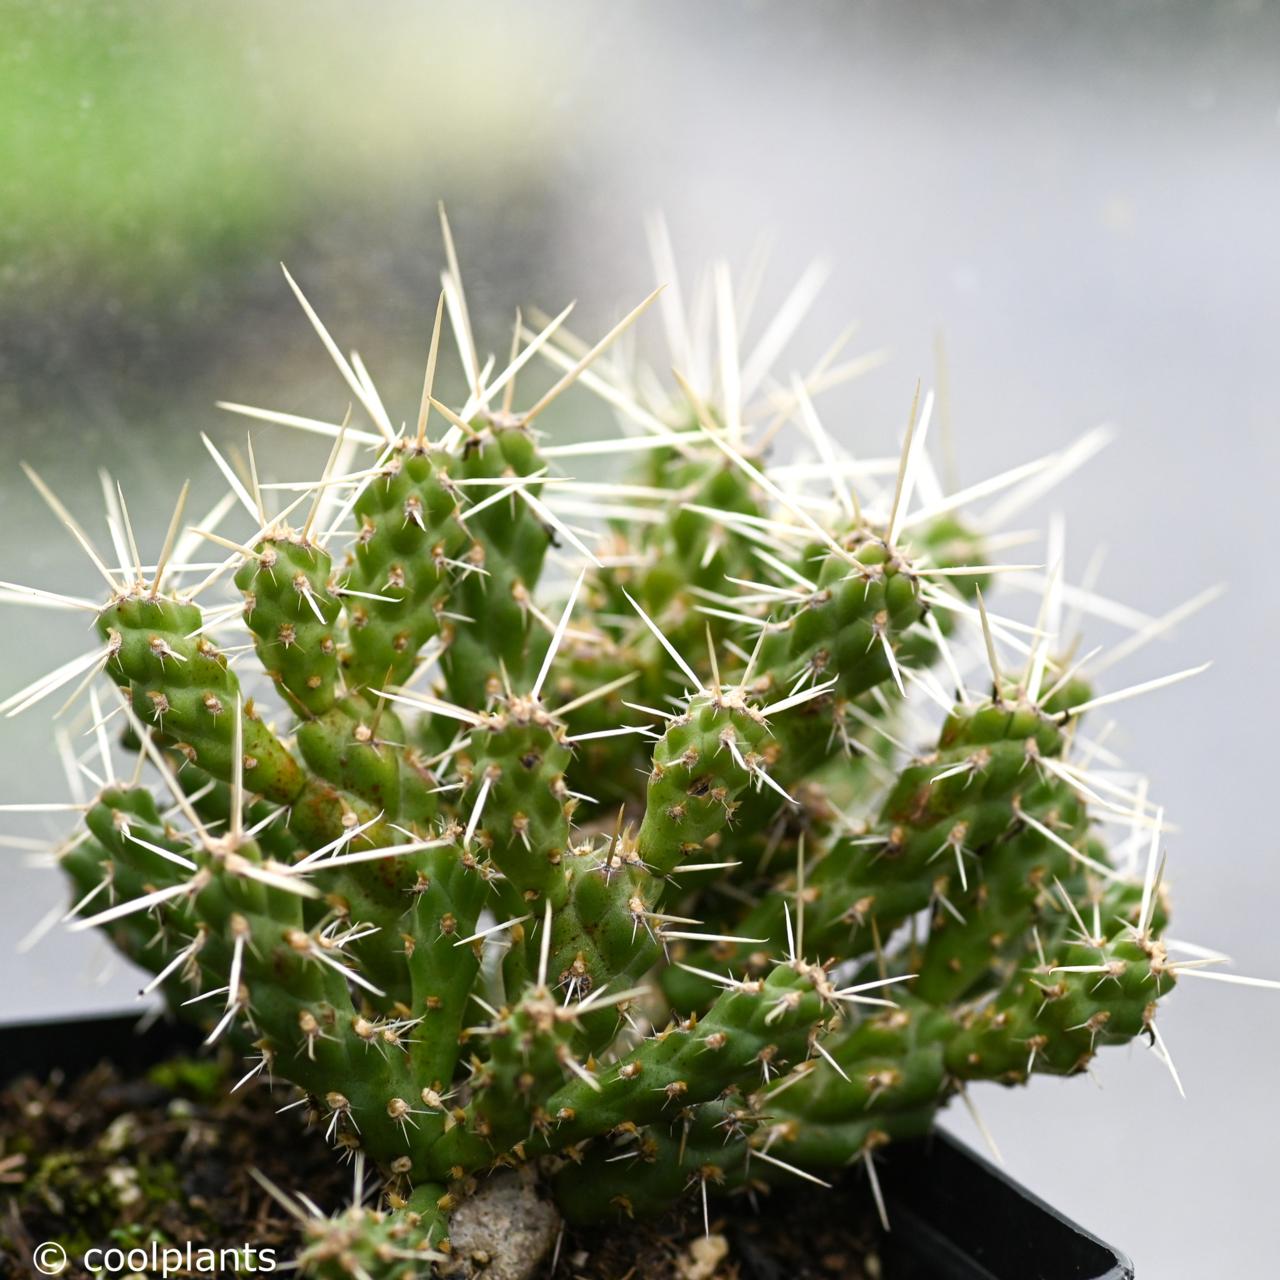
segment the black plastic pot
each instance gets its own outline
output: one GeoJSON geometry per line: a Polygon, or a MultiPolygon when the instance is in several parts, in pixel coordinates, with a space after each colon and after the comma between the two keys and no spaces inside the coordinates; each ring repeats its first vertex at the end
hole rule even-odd
{"type": "MultiPolygon", "coordinates": [[[[1092,1236],[949,1135],[939,1131],[924,1140],[896,1145],[880,1153],[876,1164],[893,1228],[879,1248],[885,1280],[1131,1280],[1135,1272],[1124,1255],[1092,1236]]],[[[0,1085],[26,1072],[42,1076],[57,1067],[72,1075],[108,1059],[124,1072],[141,1070],[175,1050],[192,1047],[199,1042],[187,1029],[159,1022],[139,1034],[136,1016],[116,1016],[0,1025],[0,1085]]],[[[746,1236],[736,1242],[750,1280],[789,1280],[773,1261],[761,1256],[746,1236]]],[[[860,1218],[864,1209],[860,1203],[849,1215],[860,1218]]]]}

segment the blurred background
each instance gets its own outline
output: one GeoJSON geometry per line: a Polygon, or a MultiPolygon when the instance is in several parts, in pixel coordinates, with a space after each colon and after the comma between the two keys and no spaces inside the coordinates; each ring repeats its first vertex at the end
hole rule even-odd
{"type": "MultiPolygon", "coordinates": [[[[575,329],[595,333],[650,287],[643,217],[664,210],[683,270],[721,254],[741,267],[764,237],[771,249],[761,305],[778,302],[814,255],[834,269],[794,354],[805,367],[851,319],[863,348],[888,347],[888,363],[820,403],[828,427],[861,454],[894,452],[916,377],[936,380],[936,335],[943,333],[961,482],[1064,445],[1100,420],[1116,424],[1116,442],[1045,504],[1066,516],[1073,578],[1105,547],[1099,591],[1154,615],[1220,580],[1230,594],[1109,676],[1113,687],[1214,658],[1205,676],[1125,706],[1114,747],[1150,774],[1179,831],[1168,840],[1177,935],[1228,950],[1243,972],[1280,976],[1280,872],[1267,797],[1275,788],[1277,573],[1269,538],[1280,429],[1273,376],[1280,323],[1280,7],[1263,3],[724,3],[397,4],[1,2],[0,24],[0,578],[96,594],[92,571],[22,478],[17,461],[32,462],[75,509],[98,521],[98,466],[122,476],[140,537],[158,543],[182,478],[222,491],[197,435],[242,441],[244,425],[212,407],[219,396],[334,419],[348,397],[279,276],[285,259],[341,342],[359,347],[395,417],[413,414],[442,258],[434,205],[447,201],[482,348],[504,350],[514,307],[580,300],[575,329]]],[[[1142,1047],[1103,1055],[1096,1083],[1038,1081],[1029,1091],[979,1090],[976,1099],[1014,1174],[1066,1212],[1131,1252],[1145,1277],[1273,1275],[1274,1239],[1260,1208],[1275,1195],[1280,993],[1184,982],[1161,1021],[1189,1098],[1142,1047]]],[[[56,878],[0,847],[0,1018],[126,1005],[137,983],[88,938],[57,936],[19,955],[15,945],[63,895],[56,878]]],[[[4,607],[0,664],[5,693],[85,648],[78,616],[4,607]]],[[[65,787],[45,714],[0,722],[0,802],[61,797],[65,787]]],[[[319,469],[326,447],[265,426],[254,434],[264,471],[297,474],[319,469]]],[[[5,817],[9,834],[55,836],[62,817],[5,817]]],[[[568,395],[546,421],[567,436],[580,428],[584,402],[568,395]]],[[[969,1120],[957,1113],[947,1123],[976,1142],[969,1120]]]]}

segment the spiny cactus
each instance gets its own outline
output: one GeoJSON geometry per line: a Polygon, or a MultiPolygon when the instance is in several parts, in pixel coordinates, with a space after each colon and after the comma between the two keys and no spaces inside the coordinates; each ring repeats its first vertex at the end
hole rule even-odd
{"type": "Polygon", "coordinates": [[[251,1057],[250,1077],[287,1082],[334,1148],[381,1173],[384,1205],[309,1223],[303,1270],[315,1276],[403,1276],[448,1260],[450,1212],[498,1169],[536,1164],[569,1220],[655,1212],[688,1192],[752,1187],[863,1162],[875,1190],[873,1154],[886,1142],[927,1131],[940,1107],[971,1083],[1084,1072],[1100,1046],[1157,1037],[1156,1002],[1203,962],[1169,960],[1158,849],[1163,815],[1140,789],[1099,772],[1080,717],[1097,703],[1063,620],[1062,537],[1052,535],[1037,626],[989,615],[981,592],[996,582],[992,522],[959,513],[1003,490],[1010,511],[1092,452],[1098,440],[946,497],[923,451],[933,400],[913,407],[900,462],[854,462],[820,426],[810,395],[872,364],[831,353],[805,377],[778,383],[768,372],[814,288],[809,276],[742,360],[736,334],[748,304],[716,273],[711,341],[662,299],[680,377],[674,386],[603,354],[655,295],[593,347],[567,334],[564,312],[535,332],[517,324],[510,365],[479,364],[451,243],[416,427],[396,429],[359,358],[346,359],[291,281],[372,430],[230,405],[237,412],[334,437],[329,464],[289,510],[271,518],[252,453],[239,472],[206,440],[231,491],[201,527],[184,528],[185,489],[156,565],[141,564],[120,493],[107,488],[114,565],[33,475],[110,586],[102,603],[7,584],[5,596],[91,613],[101,644],[4,704],[13,713],[75,680],[88,687],[92,760],[70,753],[97,788],[57,860],[73,883],[73,929],[101,928],[177,1009],[251,1057]],[[546,407],[578,380],[618,410],[626,430],[589,443],[547,444],[536,425],[546,407]],[[455,411],[433,394],[443,307],[448,308],[470,394],[455,411]],[[536,353],[556,365],[560,379],[526,411],[512,409],[516,375],[536,353]],[[213,530],[238,501],[255,531],[234,541],[213,530]],[[112,732],[140,759],[132,781],[116,781],[112,732]],[[794,420],[802,449],[771,467],[767,451],[794,420]],[[202,539],[231,552],[212,575],[191,560],[202,539]],[[637,459],[634,480],[602,479],[599,460],[637,459]],[[233,579],[236,603],[205,607],[213,585],[233,579]],[[251,646],[267,680],[238,659],[251,646]],[[103,708],[99,673],[120,700],[103,708]]]}

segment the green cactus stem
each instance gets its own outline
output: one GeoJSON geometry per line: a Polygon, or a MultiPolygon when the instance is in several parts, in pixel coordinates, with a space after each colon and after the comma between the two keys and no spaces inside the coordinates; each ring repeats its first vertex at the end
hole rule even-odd
{"type": "MultiPolygon", "coordinates": [[[[930,1126],[940,1107],[973,1084],[1077,1074],[1107,1045],[1159,1040],[1156,1005],[1197,963],[1169,959],[1160,853],[1163,813],[1126,777],[1111,777],[1084,736],[1095,696],[1063,630],[1061,577],[1049,576],[1035,625],[987,611],[1001,571],[983,549],[995,535],[963,494],[941,499],[923,484],[930,397],[914,412],[899,463],[855,463],[824,433],[803,382],[771,383],[754,366],[745,402],[725,378],[688,368],[673,391],[604,357],[648,301],[591,347],[552,322],[538,334],[520,328],[510,368],[478,368],[455,267],[446,290],[469,397],[454,409],[435,398],[440,308],[416,431],[396,431],[366,373],[348,363],[297,290],[368,424],[301,422],[336,439],[300,528],[265,512],[255,464],[244,479],[209,443],[253,530],[240,539],[182,526],[181,503],[156,570],[142,572],[122,505],[108,511],[119,565],[92,551],[109,591],[99,602],[6,585],[5,599],[51,602],[92,616],[99,646],[0,706],[14,713],[74,681],[89,693],[70,773],[96,781],[57,860],[70,882],[72,929],[99,928],[181,1015],[246,1053],[250,1076],[287,1084],[338,1152],[382,1178],[382,1200],[308,1225],[302,1273],[331,1280],[396,1280],[449,1261],[449,1215],[496,1171],[535,1165],[573,1221],[659,1211],[680,1196],[824,1175],[930,1126]],[[623,413],[629,430],[564,445],[541,414],[579,379],[623,413]],[[513,410],[515,375],[534,354],[552,361],[559,379],[528,411],[513,410]],[[191,555],[204,539],[232,552],[212,576],[191,555]],[[602,480],[592,461],[631,456],[634,479],[602,480]],[[795,421],[801,451],[770,458],[772,439],[795,421]]],[[[36,476],[58,517],[91,549],[91,538],[36,476]]]]}

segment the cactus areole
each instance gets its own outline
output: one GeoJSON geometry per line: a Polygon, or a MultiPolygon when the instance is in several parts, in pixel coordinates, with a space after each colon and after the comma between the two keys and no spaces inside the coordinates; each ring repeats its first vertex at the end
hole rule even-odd
{"type": "MultiPolygon", "coordinates": [[[[811,396],[871,363],[833,353],[804,377],[769,373],[798,310],[786,305],[755,348],[739,340],[732,287],[719,275],[705,342],[661,299],[679,373],[674,384],[626,365],[612,344],[652,297],[592,347],[556,319],[516,330],[510,364],[478,360],[456,265],[446,273],[417,421],[396,428],[358,357],[347,359],[289,278],[345,381],[355,411],[334,424],[227,404],[236,413],[332,437],[326,467],[281,490],[261,483],[251,446],[238,466],[207,441],[226,494],[207,518],[188,521],[184,494],[156,563],[141,563],[120,491],[107,490],[112,550],[91,550],[109,590],[99,601],[8,585],[6,595],[92,614],[96,648],[3,704],[11,713],[74,683],[72,756],[95,782],[57,859],[72,884],[73,929],[100,928],[177,1011],[247,1055],[252,1080],[293,1087],[300,1117],[384,1180],[380,1204],[309,1222],[303,1274],[347,1278],[422,1275],[450,1260],[452,1216],[500,1170],[526,1170],[571,1223],[653,1214],[677,1201],[865,1166],[871,1196],[879,1147],[928,1130],[940,1108],[974,1084],[1083,1073],[1103,1048],[1142,1038],[1163,1057],[1156,1010],[1186,967],[1166,954],[1159,809],[1129,775],[1116,782],[1082,722],[1092,706],[1176,677],[1105,695],[1095,690],[1065,602],[1061,530],[1020,569],[1034,623],[986,610],[999,582],[997,515],[1020,509],[1096,447],[1096,439],[950,495],[927,464],[931,395],[913,405],[900,459],[862,459],[851,427],[821,424],[811,396]],[[435,398],[442,327],[460,351],[466,402],[435,398]],[[541,416],[575,382],[571,401],[593,438],[564,443],[541,416]],[[524,412],[514,389],[550,364],[555,382],[524,412]]],[[[88,549],[93,539],[34,475],[57,514],[88,549]]]]}

